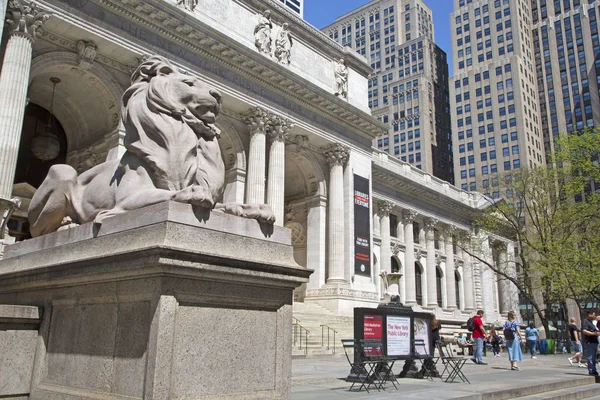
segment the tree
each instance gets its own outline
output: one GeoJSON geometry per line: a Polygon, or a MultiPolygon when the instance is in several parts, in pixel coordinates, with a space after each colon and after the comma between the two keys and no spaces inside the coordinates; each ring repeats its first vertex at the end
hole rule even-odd
{"type": "Polygon", "coordinates": [[[549,327],[546,311],[552,304],[562,303],[567,298],[574,298],[579,305],[585,299],[600,295],[600,177],[598,158],[600,151],[600,130],[587,130],[557,139],[554,153],[548,166],[533,168],[521,168],[493,176],[480,182],[480,187],[490,191],[477,224],[485,232],[496,233],[514,240],[516,246],[515,259],[504,263],[493,262],[476,250],[465,247],[465,251],[495,272],[500,279],[511,282],[523,298],[529,301],[548,335],[549,327]]]}

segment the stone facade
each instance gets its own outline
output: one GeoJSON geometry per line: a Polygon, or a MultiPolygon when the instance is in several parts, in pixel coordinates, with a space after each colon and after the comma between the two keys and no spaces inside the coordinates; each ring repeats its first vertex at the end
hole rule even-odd
{"type": "MultiPolygon", "coordinates": [[[[2,168],[3,180],[16,184],[1,197],[22,196],[24,206],[15,212],[8,226],[12,237],[27,238],[26,204],[50,164],[65,162],[80,172],[108,159],[118,159],[124,154],[123,127],[120,121],[120,97],[128,86],[132,71],[151,54],[161,54],[186,73],[216,88],[222,95],[223,109],[216,123],[221,132],[220,146],[227,173],[223,202],[267,203],[276,211],[276,224],[290,229],[296,263],[314,271],[308,282],[295,291],[296,301],[316,302],[341,315],[350,315],[355,306],[375,306],[383,295],[380,271],[403,273],[399,291],[404,301],[418,309],[427,309],[447,320],[463,323],[472,309],[483,307],[491,320],[512,308],[509,288],[501,287],[494,273],[453,247],[451,238],[477,233],[471,226],[483,201],[478,195],[462,191],[414,167],[372,148],[373,140],[389,129],[370,115],[367,91],[370,65],[356,53],[339,45],[276,2],[264,0],[204,0],[200,3],[159,0],[44,0],[36,2],[40,10],[52,10],[32,35],[5,31],[0,82],[11,82],[11,87],[0,88],[0,95],[22,100],[0,113],[23,122],[23,128],[15,126],[1,132],[0,165],[11,165],[16,174],[2,168]],[[273,43],[286,22],[293,41],[284,63],[256,47],[255,29],[268,9],[273,43]],[[47,124],[56,133],[61,150],[56,160],[41,164],[30,155],[31,142],[47,124]],[[335,70],[343,58],[347,74],[342,91],[335,70]],[[56,89],[52,119],[49,115],[53,76],[61,79],[56,89]]],[[[479,232],[470,243],[492,260],[510,260],[510,242],[503,238],[483,238],[479,232]]]]}

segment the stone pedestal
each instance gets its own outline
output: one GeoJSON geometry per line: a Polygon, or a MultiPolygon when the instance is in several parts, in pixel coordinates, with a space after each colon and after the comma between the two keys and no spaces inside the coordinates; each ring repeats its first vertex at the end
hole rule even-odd
{"type": "Polygon", "coordinates": [[[259,225],[256,221],[211,213],[180,203],[163,203],[104,221],[102,226],[89,224],[26,241],[7,248],[5,258],[0,264],[0,304],[35,306],[43,309],[31,383],[31,399],[62,399],[290,399],[291,369],[291,319],[293,289],[308,280],[310,272],[294,263],[289,231],[283,228],[259,225]]]}

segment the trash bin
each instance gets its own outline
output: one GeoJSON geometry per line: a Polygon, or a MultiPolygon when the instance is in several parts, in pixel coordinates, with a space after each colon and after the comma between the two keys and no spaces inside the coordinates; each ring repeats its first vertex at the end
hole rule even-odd
{"type": "Polygon", "coordinates": [[[547,353],[545,354],[555,354],[555,340],[553,339],[547,339],[547,353]]]}
{"type": "Polygon", "coordinates": [[[539,347],[539,353],[544,355],[548,354],[548,342],[546,339],[542,339],[540,342],[539,347]]]}

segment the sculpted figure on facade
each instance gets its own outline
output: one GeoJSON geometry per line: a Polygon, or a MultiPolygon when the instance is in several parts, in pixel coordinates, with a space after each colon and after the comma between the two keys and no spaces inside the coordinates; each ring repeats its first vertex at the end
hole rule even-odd
{"type": "Polygon", "coordinates": [[[186,10],[191,12],[195,9],[198,4],[198,0],[177,0],[177,5],[182,8],[186,10]]]}
{"type": "Polygon", "coordinates": [[[64,228],[93,221],[101,223],[104,218],[169,200],[191,204],[270,223],[274,222],[274,215],[267,205],[215,204],[224,191],[225,168],[218,143],[219,131],[214,124],[221,109],[221,94],[195,77],[183,74],[167,60],[154,55],[140,65],[132,75],[131,84],[122,97],[122,118],[126,133],[124,141],[126,152],[120,159],[108,161],[90,169],[79,176],[74,168],[68,165],[55,165],[50,168],[48,175],[33,197],[29,209],[30,229],[32,236],[39,236],[64,228]]]}
{"type": "Polygon", "coordinates": [[[35,40],[37,29],[39,28],[50,18],[50,14],[39,9],[34,1],[20,0],[9,0],[8,3],[6,24],[7,22],[8,29],[14,33],[19,33],[23,35],[27,35],[31,40],[35,40]]]}
{"type": "Polygon", "coordinates": [[[335,71],[334,69],[335,77],[335,95],[343,98],[347,98],[348,94],[348,69],[346,63],[344,59],[341,59],[335,62],[335,71]]]}
{"type": "Polygon", "coordinates": [[[268,9],[261,14],[259,16],[258,22],[254,29],[255,45],[258,51],[261,53],[269,55],[271,54],[271,48],[272,42],[271,33],[273,26],[270,15],[271,13],[268,9]]]}
{"type": "Polygon", "coordinates": [[[275,43],[275,58],[281,63],[285,65],[289,65],[290,63],[291,50],[293,45],[292,37],[290,32],[288,28],[290,24],[284,23],[276,38],[275,43]]]}

